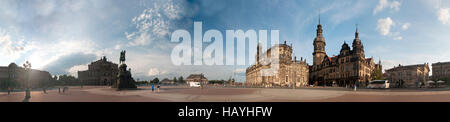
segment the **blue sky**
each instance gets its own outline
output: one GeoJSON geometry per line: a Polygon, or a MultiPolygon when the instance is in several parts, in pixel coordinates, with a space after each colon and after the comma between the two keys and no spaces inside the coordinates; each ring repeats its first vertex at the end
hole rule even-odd
{"type": "Polygon", "coordinates": [[[174,30],[185,29],[193,33],[193,21],[199,21],[203,22],[203,30],[216,29],[220,31],[225,35],[225,30],[247,29],[262,30],[280,30],[280,39],[293,44],[294,54],[298,57],[305,57],[308,63],[312,62],[313,41],[318,18],[319,9],[321,9],[321,22],[324,28],[324,35],[327,43],[326,50],[328,55],[337,55],[343,42],[350,42],[354,39],[355,24],[359,25],[360,37],[365,48],[366,56],[381,60],[385,69],[401,64],[405,65],[410,64],[434,63],[440,61],[450,61],[450,1],[428,0],[198,0],[102,0],[1,0],[0,5],[0,66],[5,66],[12,62],[21,64],[29,59],[34,68],[50,71],[51,75],[68,74],[76,75],[76,71],[87,69],[87,64],[104,56],[117,64],[120,50],[127,50],[127,63],[131,69],[135,78],[150,79],[156,76],[162,77],[185,76],[191,73],[204,73],[210,79],[227,79],[234,76],[240,81],[245,80],[245,66],[174,66],[170,61],[170,54],[176,43],[171,43],[169,37],[174,30]]]}

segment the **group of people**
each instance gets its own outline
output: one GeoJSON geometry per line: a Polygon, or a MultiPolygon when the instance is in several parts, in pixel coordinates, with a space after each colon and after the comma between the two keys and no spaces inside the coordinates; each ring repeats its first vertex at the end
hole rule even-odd
{"type": "MultiPolygon", "coordinates": [[[[63,89],[63,93],[66,93],[64,92],[68,91],[68,87],[64,87],[63,89]]],[[[58,91],[60,94],[61,92],[61,88],[59,86],[58,91]]]]}
{"type": "MultiPolygon", "coordinates": [[[[12,91],[12,88],[10,87],[8,87],[8,92],[7,90],[8,94],[9,95],[10,95],[12,91]]],[[[64,94],[67,90],[68,92],[68,87],[64,87],[62,91],[64,94]]],[[[47,88],[44,88],[42,89],[44,94],[49,94],[47,92],[47,88]]],[[[58,88],[58,92],[61,93],[61,88],[58,88]]],[[[159,85],[158,88],[159,90],[159,85]]]]}
{"type": "MultiPolygon", "coordinates": [[[[158,84],[157,87],[157,92],[159,93],[160,88],[160,84],[158,84]]],[[[154,84],[152,84],[152,92],[154,92],[155,88],[154,89],[154,84]]]]}

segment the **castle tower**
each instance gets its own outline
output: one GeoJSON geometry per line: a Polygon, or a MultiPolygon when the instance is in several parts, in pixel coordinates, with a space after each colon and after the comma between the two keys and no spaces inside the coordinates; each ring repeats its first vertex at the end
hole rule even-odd
{"type": "Polygon", "coordinates": [[[356,55],[358,55],[363,58],[365,58],[364,52],[364,48],[360,39],[359,38],[358,26],[356,25],[355,39],[354,39],[352,44],[353,50],[354,50],[356,55]]]}
{"type": "Polygon", "coordinates": [[[323,30],[322,29],[322,25],[320,23],[320,10],[319,13],[319,22],[317,26],[317,34],[315,38],[313,43],[314,47],[313,58],[313,65],[318,65],[322,63],[324,58],[326,55],[325,48],[325,44],[326,46],[325,40],[322,34],[323,30]]]}

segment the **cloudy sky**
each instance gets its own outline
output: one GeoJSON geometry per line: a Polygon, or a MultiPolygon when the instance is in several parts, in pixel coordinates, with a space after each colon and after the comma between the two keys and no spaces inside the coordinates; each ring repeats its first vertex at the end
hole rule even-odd
{"type": "Polygon", "coordinates": [[[358,24],[360,35],[365,48],[366,56],[381,60],[385,69],[400,64],[415,64],[432,63],[440,61],[450,61],[450,1],[430,0],[295,0],[158,0],[9,0],[1,0],[0,5],[0,66],[6,66],[13,61],[20,65],[29,60],[34,68],[49,71],[52,75],[71,74],[76,75],[76,71],[88,69],[86,65],[105,56],[111,61],[118,63],[119,54],[121,50],[127,50],[127,62],[135,78],[150,79],[157,76],[161,77],[186,76],[191,73],[204,73],[210,79],[226,79],[236,76],[239,82],[245,80],[245,66],[174,66],[171,61],[170,56],[173,47],[178,44],[170,42],[171,33],[178,29],[185,29],[193,34],[193,21],[199,21],[203,22],[203,32],[210,29],[217,29],[225,35],[225,30],[247,29],[262,30],[280,30],[280,39],[293,44],[294,54],[298,57],[305,57],[308,63],[312,63],[313,40],[317,23],[319,10],[321,14],[321,22],[324,27],[324,35],[327,43],[326,50],[328,55],[337,55],[344,41],[351,42],[354,36],[355,24],[358,24]]]}

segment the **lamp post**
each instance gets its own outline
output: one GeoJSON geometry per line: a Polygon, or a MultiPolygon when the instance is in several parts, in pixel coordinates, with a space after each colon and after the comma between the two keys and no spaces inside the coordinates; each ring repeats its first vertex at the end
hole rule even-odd
{"type": "Polygon", "coordinates": [[[24,65],[23,63],[24,70],[25,68],[26,80],[26,84],[25,82],[26,86],[26,94],[25,98],[27,99],[31,98],[30,93],[30,78],[31,66],[31,62],[30,64],[27,60],[24,65]]]}

